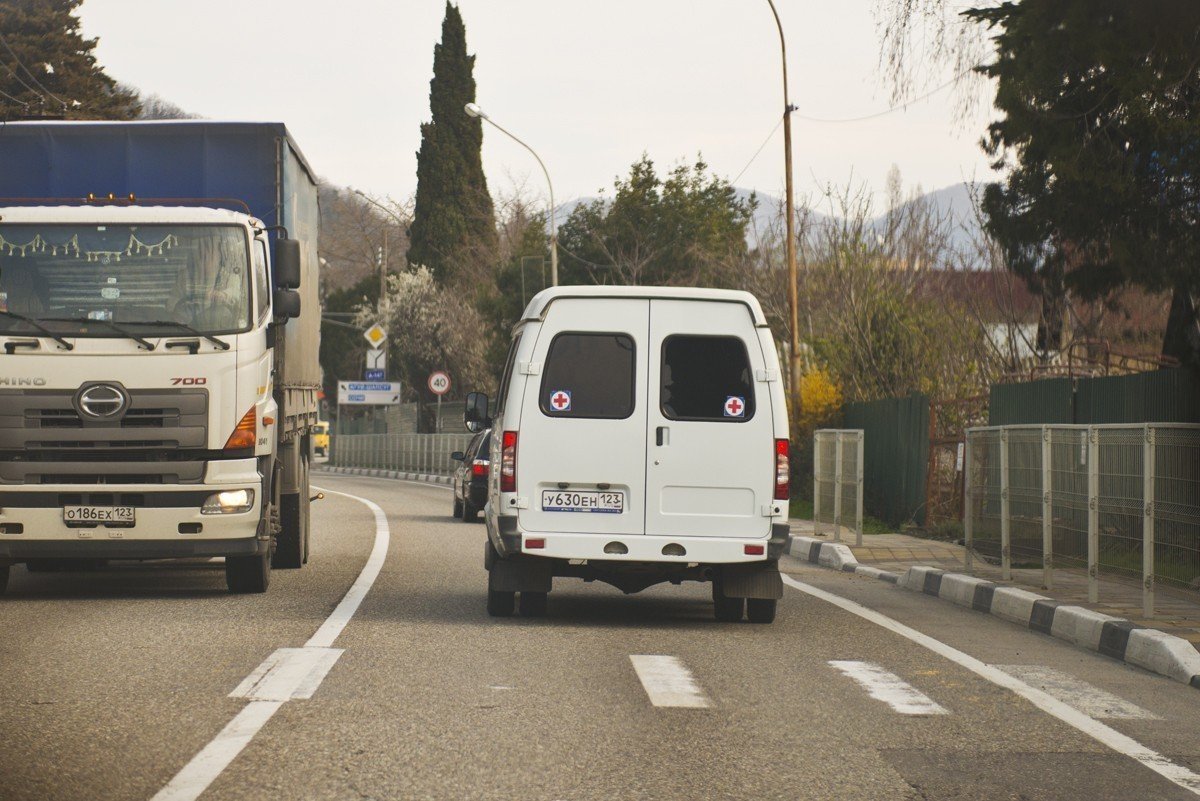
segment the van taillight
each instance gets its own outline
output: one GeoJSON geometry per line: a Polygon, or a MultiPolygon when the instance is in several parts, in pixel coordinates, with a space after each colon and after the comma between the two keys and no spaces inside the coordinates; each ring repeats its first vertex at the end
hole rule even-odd
{"type": "Polygon", "coordinates": [[[789,441],[785,439],[776,439],[775,444],[775,467],[776,471],[774,499],[779,500],[789,500],[790,473],[789,450],[789,441]]]}
{"type": "Polygon", "coordinates": [[[504,431],[502,437],[502,447],[500,465],[500,491],[505,492],[516,492],[516,467],[518,434],[514,431],[504,431]]]}

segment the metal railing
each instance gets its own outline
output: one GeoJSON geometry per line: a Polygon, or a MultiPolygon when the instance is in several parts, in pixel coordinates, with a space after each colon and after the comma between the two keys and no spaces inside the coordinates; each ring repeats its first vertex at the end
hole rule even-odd
{"type": "Polygon", "coordinates": [[[860,429],[847,430],[823,429],[814,432],[814,532],[819,536],[825,523],[833,526],[834,541],[841,541],[841,527],[853,524],[857,545],[862,545],[863,527],[863,467],[864,431],[860,429]]]}
{"type": "Polygon", "coordinates": [[[1011,579],[1015,561],[1018,567],[1041,567],[1043,587],[1053,588],[1055,568],[1078,568],[1087,572],[1089,602],[1098,602],[1101,575],[1138,581],[1142,588],[1144,616],[1154,615],[1156,585],[1194,592],[1200,589],[1200,425],[1154,423],[1142,425],[1097,425],[1007,426],[967,430],[964,522],[967,567],[970,571],[974,554],[1000,563],[1003,579],[1011,579]]]}
{"type": "Polygon", "coordinates": [[[334,466],[375,468],[405,472],[440,475],[449,475],[457,464],[449,457],[453,451],[464,451],[473,435],[469,433],[437,434],[373,434],[341,435],[332,437],[330,463],[334,466]]]}

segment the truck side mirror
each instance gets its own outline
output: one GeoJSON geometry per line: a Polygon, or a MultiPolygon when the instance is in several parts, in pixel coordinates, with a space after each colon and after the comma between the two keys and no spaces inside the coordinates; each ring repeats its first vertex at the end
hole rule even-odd
{"type": "Polygon", "coordinates": [[[294,290],[301,287],[301,249],[299,240],[287,239],[281,239],[276,242],[276,257],[274,267],[275,284],[277,288],[294,290]]]}
{"type": "Polygon", "coordinates": [[[274,292],[273,298],[274,316],[278,319],[293,319],[299,317],[301,312],[301,295],[294,289],[279,289],[274,292]]]}
{"type": "Polygon", "coordinates": [[[491,425],[491,420],[488,415],[489,409],[489,399],[485,393],[473,392],[466,395],[464,413],[464,422],[469,431],[476,432],[491,425]]]}

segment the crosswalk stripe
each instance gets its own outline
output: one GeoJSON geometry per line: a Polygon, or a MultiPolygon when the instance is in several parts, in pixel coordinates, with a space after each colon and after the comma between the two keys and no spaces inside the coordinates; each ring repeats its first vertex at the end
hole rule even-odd
{"type": "Polygon", "coordinates": [[[866,689],[871,697],[886,703],[896,712],[907,715],[941,715],[948,714],[947,710],[894,674],[873,663],[859,661],[833,660],[828,663],[866,689]]]}
{"type": "Polygon", "coordinates": [[[652,704],[659,707],[708,708],[711,704],[689,670],[677,657],[666,655],[630,655],[631,662],[652,704]]]}
{"type": "Polygon", "coordinates": [[[1160,717],[1130,702],[1061,671],[1038,665],[995,665],[996,668],[1052,696],[1083,713],[1097,719],[1129,719],[1160,720],[1160,717]]]}

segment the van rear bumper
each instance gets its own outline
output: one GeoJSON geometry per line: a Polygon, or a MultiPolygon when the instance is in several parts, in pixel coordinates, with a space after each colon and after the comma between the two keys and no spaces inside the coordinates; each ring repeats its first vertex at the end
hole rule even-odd
{"type": "Polygon", "coordinates": [[[639,535],[608,535],[569,533],[522,532],[514,525],[503,525],[507,518],[500,518],[501,556],[519,553],[557,559],[637,562],[723,564],[758,562],[777,559],[785,552],[790,541],[790,526],[786,523],[772,524],[771,538],[670,537],[639,535]],[[746,553],[746,546],[763,546],[763,553],[746,553]],[[544,547],[529,548],[528,540],[542,540],[544,547]]]}

